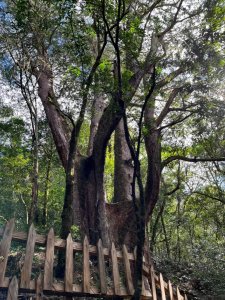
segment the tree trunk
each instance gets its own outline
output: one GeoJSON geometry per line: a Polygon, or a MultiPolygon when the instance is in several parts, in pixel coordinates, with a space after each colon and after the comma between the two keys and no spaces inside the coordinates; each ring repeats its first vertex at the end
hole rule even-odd
{"type": "Polygon", "coordinates": [[[126,141],[124,129],[124,123],[122,119],[118,125],[115,131],[115,136],[114,149],[115,155],[114,178],[114,197],[113,202],[115,203],[117,202],[132,201],[132,186],[131,186],[133,178],[133,169],[132,160],[129,148],[126,141]]]}
{"type": "Polygon", "coordinates": [[[41,67],[41,71],[34,70],[34,75],[36,76],[38,84],[38,94],[42,102],[46,115],[53,137],[59,157],[65,170],[67,166],[67,162],[69,151],[69,129],[64,117],[61,112],[54,93],[53,86],[53,74],[48,62],[45,57],[39,59],[42,65],[41,67]]]}
{"type": "Polygon", "coordinates": [[[91,156],[93,151],[93,148],[94,140],[98,127],[99,122],[102,116],[103,112],[106,107],[106,100],[104,96],[105,95],[100,94],[99,95],[95,95],[94,101],[92,107],[92,115],[91,119],[90,132],[88,148],[88,156],[91,156]]]}
{"type": "Polygon", "coordinates": [[[147,179],[145,191],[146,213],[146,222],[148,221],[157,202],[158,198],[161,178],[161,140],[160,131],[156,127],[154,115],[154,104],[155,106],[154,99],[150,103],[150,105],[146,108],[145,115],[145,125],[147,129],[148,127],[148,132],[145,137],[145,144],[147,153],[148,161],[147,179]]]}
{"type": "Polygon", "coordinates": [[[32,155],[33,161],[32,180],[32,200],[29,215],[29,224],[34,223],[32,222],[38,223],[39,219],[38,208],[38,175],[39,171],[38,156],[38,126],[37,115],[35,115],[34,126],[33,131],[34,129],[33,136],[33,148],[32,155]]]}

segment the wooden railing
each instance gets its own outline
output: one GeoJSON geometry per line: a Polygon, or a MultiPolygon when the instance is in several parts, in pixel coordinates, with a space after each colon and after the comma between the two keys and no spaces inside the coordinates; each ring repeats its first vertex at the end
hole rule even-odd
{"type": "MultiPolygon", "coordinates": [[[[86,296],[103,296],[107,297],[120,296],[124,298],[130,298],[134,291],[133,276],[132,271],[134,268],[135,254],[128,252],[124,244],[121,251],[116,249],[113,242],[110,249],[104,248],[100,239],[96,246],[90,245],[86,236],[83,243],[74,242],[70,234],[66,240],[60,239],[55,237],[53,228],[50,230],[47,236],[37,234],[33,225],[30,226],[28,234],[23,232],[14,232],[14,221],[13,219],[6,223],[4,230],[0,227],[0,235],[2,238],[0,245],[0,289],[7,289],[8,293],[7,300],[18,299],[18,292],[36,294],[36,299],[42,299],[42,295],[48,295],[52,294],[63,295],[86,296]],[[7,264],[12,240],[26,243],[25,257],[18,278],[15,276],[11,279],[5,276],[7,268],[7,264]],[[35,244],[44,247],[45,253],[44,268],[36,278],[32,280],[32,268],[35,249],[35,244]],[[54,276],[54,267],[56,250],[65,250],[65,270],[64,281],[58,282],[54,276]],[[74,271],[76,268],[76,262],[73,255],[77,252],[82,253],[82,283],[78,284],[74,283],[74,271]],[[98,273],[99,282],[97,286],[92,283],[91,276],[90,261],[92,257],[97,264],[93,272],[98,273]],[[110,262],[112,271],[106,277],[106,272],[110,262]],[[125,278],[125,284],[121,284],[121,277],[125,278]],[[111,280],[111,288],[109,283],[111,280]]],[[[168,299],[179,300],[187,299],[187,297],[181,295],[178,286],[175,290],[170,281],[166,283],[163,278],[162,274],[157,275],[154,270],[153,266],[148,266],[144,261],[143,266],[142,299],[164,300],[168,299]]]]}

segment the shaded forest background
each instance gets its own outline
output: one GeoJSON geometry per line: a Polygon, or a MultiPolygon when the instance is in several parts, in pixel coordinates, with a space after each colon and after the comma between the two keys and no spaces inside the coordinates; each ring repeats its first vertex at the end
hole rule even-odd
{"type": "MultiPolygon", "coordinates": [[[[0,29],[1,78],[0,117],[0,226],[4,225],[6,221],[15,216],[17,229],[25,230],[32,221],[40,232],[46,232],[51,226],[61,237],[67,200],[74,213],[68,219],[74,239],[80,240],[87,228],[91,239],[95,240],[96,234],[106,236],[104,221],[99,225],[99,217],[105,214],[104,203],[114,218],[119,210],[123,219],[122,206],[129,208],[133,202],[141,210],[141,192],[139,178],[145,187],[145,213],[146,235],[153,260],[159,270],[194,296],[213,295],[217,297],[225,295],[225,204],[224,165],[225,123],[224,80],[224,1],[95,1],[16,1],[0,1],[0,15],[2,23],[0,29]],[[103,178],[102,191],[92,189],[95,184],[89,184],[90,191],[97,195],[93,202],[97,208],[96,222],[92,222],[85,210],[91,202],[77,186],[93,181],[93,171],[101,188],[101,173],[103,178]],[[83,162],[90,163],[90,156],[100,169],[87,164],[88,180],[74,178],[83,162]],[[110,129],[106,136],[99,129],[103,121],[110,129]],[[65,147],[61,146],[63,139],[57,140],[65,128],[65,147]],[[115,114],[104,119],[107,109],[115,114]],[[84,199],[86,207],[82,207],[81,200],[74,202],[77,198],[84,199]],[[71,141],[75,141],[75,149],[71,148],[71,141]],[[47,83],[47,96],[43,97],[47,83]],[[102,148],[102,158],[97,156],[102,148]],[[68,193],[70,184],[73,191],[68,193]],[[90,230],[90,224],[95,227],[90,230]]],[[[116,231],[113,227],[110,237],[120,243],[116,231]]],[[[126,229],[132,233],[133,228],[126,229]]],[[[126,236],[128,243],[131,238],[126,236]]]]}

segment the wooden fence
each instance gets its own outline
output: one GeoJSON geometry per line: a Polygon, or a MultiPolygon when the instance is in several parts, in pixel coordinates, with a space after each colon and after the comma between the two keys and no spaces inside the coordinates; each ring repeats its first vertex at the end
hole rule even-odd
{"type": "MultiPolygon", "coordinates": [[[[35,299],[42,299],[43,295],[74,296],[111,297],[120,296],[123,298],[130,298],[134,292],[133,273],[135,257],[135,253],[129,253],[124,244],[121,251],[117,250],[114,244],[111,245],[111,249],[104,248],[100,239],[96,246],[90,245],[86,236],[83,243],[74,242],[70,234],[66,240],[63,240],[55,237],[53,228],[50,230],[47,236],[37,234],[33,225],[30,226],[28,233],[14,231],[14,221],[13,219],[6,223],[4,230],[0,228],[0,235],[2,238],[0,245],[0,290],[8,289],[7,300],[18,299],[18,293],[28,293],[35,294],[35,299]],[[26,247],[25,254],[19,275],[10,278],[5,276],[7,268],[7,264],[12,240],[26,243],[26,247]],[[55,255],[59,249],[65,251],[65,270],[64,281],[59,281],[54,277],[55,255]],[[43,248],[45,252],[43,270],[40,271],[36,278],[32,278],[32,268],[35,249],[35,245],[43,248]],[[83,278],[79,284],[73,282],[76,276],[75,272],[77,264],[75,257],[75,253],[81,253],[82,257],[82,270],[80,276],[83,278]],[[93,285],[91,273],[91,258],[95,258],[96,266],[93,271],[98,274],[98,284],[93,285]],[[106,272],[110,262],[111,268],[111,272],[106,272]],[[120,283],[123,276],[125,284],[120,283]],[[111,281],[111,288],[109,282],[109,281],[111,281]]],[[[186,295],[182,296],[178,287],[174,288],[170,281],[166,283],[163,278],[162,274],[157,275],[154,270],[153,266],[148,266],[144,260],[143,269],[142,294],[142,299],[164,300],[168,299],[175,300],[187,300],[186,295]]]]}

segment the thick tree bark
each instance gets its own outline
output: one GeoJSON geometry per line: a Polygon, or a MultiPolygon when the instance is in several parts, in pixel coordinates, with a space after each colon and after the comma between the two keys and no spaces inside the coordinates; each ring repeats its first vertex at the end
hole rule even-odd
{"type": "Polygon", "coordinates": [[[92,115],[91,119],[90,132],[88,148],[88,156],[90,156],[92,155],[94,140],[95,136],[97,132],[99,122],[102,116],[103,112],[106,107],[106,100],[104,96],[105,95],[100,94],[95,96],[94,101],[92,107],[92,115]]]}
{"type": "Polygon", "coordinates": [[[123,109],[116,102],[111,102],[105,110],[99,123],[98,130],[95,137],[93,148],[93,160],[94,172],[96,187],[96,198],[95,202],[96,208],[96,224],[99,231],[104,244],[109,246],[110,237],[109,233],[109,229],[107,220],[105,203],[104,182],[104,175],[105,155],[107,144],[110,138],[112,133],[115,129],[123,115],[123,109]]]}
{"type": "Polygon", "coordinates": [[[65,116],[63,116],[60,110],[54,93],[53,86],[53,76],[51,68],[48,62],[45,57],[41,59],[42,63],[40,72],[34,69],[34,75],[36,76],[38,84],[38,94],[42,102],[46,115],[53,137],[59,157],[65,170],[66,169],[68,156],[69,152],[69,129],[67,124],[65,120],[65,116]]]}
{"type": "Polygon", "coordinates": [[[135,216],[133,204],[131,201],[125,201],[116,203],[106,204],[106,210],[111,241],[113,241],[117,246],[121,246],[122,244],[126,244],[132,251],[137,244],[136,223],[135,216]]]}
{"type": "Polygon", "coordinates": [[[122,119],[118,125],[115,131],[115,135],[114,150],[115,155],[114,176],[114,197],[113,202],[115,203],[117,202],[132,201],[132,186],[131,186],[133,178],[133,169],[132,160],[129,148],[126,141],[124,129],[124,124],[122,119]]]}
{"type": "Polygon", "coordinates": [[[46,115],[53,137],[56,148],[57,151],[63,166],[66,172],[66,191],[64,207],[62,216],[63,220],[62,228],[61,234],[65,239],[70,231],[70,228],[73,223],[78,223],[77,219],[80,219],[79,211],[77,204],[78,200],[74,198],[77,191],[75,188],[75,173],[74,167],[77,138],[75,139],[76,132],[74,127],[72,131],[71,131],[66,121],[66,117],[61,111],[58,104],[54,93],[53,86],[53,76],[50,64],[45,56],[39,58],[41,63],[38,70],[34,65],[33,72],[37,79],[38,85],[38,94],[42,102],[46,115]]]}
{"type": "Polygon", "coordinates": [[[64,204],[62,214],[61,216],[62,220],[61,226],[61,230],[60,234],[61,238],[66,239],[68,235],[70,232],[73,219],[73,202],[78,200],[74,199],[75,183],[75,158],[77,141],[76,136],[76,128],[74,127],[72,131],[70,140],[69,153],[67,162],[66,175],[66,183],[64,200],[64,204]]]}
{"type": "Polygon", "coordinates": [[[80,220],[81,220],[80,224],[82,233],[85,233],[88,237],[90,242],[94,244],[99,237],[99,233],[96,227],[96,189],[94,168],[93,161],[92,157],[86,158],[88,157],[81,157],[77,160],[76,165],[77,183],[79,198],[80,220]]]}
{"type": "Polygon", "coordinates": [[[152,100],[150,104],[146,109],[145,114],[145,125],[147,129],[148,127],[148,132],[145,137],[145,144],[147,153],[148,161],[147,179],[146,184],[145,192],[146,214],[146,222],[148,221],[157,202],[158,198],[161,178],[161,140],[160,131],[156,127],[154,115],[154,100],[152,100]]]}

